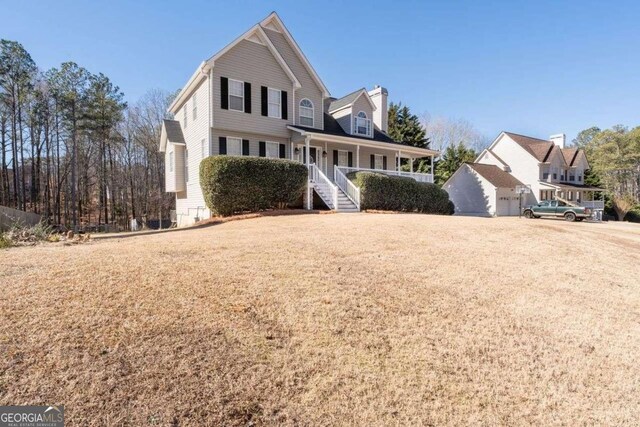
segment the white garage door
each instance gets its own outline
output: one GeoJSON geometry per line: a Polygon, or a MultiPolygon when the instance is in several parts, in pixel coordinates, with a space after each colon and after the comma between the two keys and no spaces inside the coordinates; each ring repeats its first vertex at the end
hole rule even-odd
{"type": "Polygon", "coordinates": [[[496,212],[497,216],[517,216],[519,208],[519,201],[518,196],[510,195],[497,196],[497,201],[496,212]]]}

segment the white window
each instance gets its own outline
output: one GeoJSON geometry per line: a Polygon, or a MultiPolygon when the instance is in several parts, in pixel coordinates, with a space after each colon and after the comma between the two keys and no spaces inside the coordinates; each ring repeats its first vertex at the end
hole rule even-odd
{"type": "Polygon", "coordinates": [[[173,172],[174,170],[174,152],[169,152],[169,172],[173,172]]]}
{"type": "Polygon", "coordinates": [[[348,151],[340,150],[338,150],[338,166],[343,166],[347,167],[348,165],[348,151]]]}
{"type": "Polygon", "coordinates": [[[378,154],[374,155],[374,169],[379,170],[385,169],[383,168],[384,164],[383,155],[376,155],[378,154]]]}
{"type": "Polygon", "coordinates": [[[187,107],[185,103],[185,106],[183,108],[183,116],[184,128],[187,128],[187,107]]]}
{"type": "Polygon", "coordinates": [[[299,108],[299,124],[305,126],[314,127],[314,109],[313,104],[310,100],[305,98],[300,101],[299,108]]]}
{"type": "Polygon", "coordinates": [[[207,147],[205,139],[202,139],[201,142],[201,157],[203,160],[206,156],[207,158],[207,147]]]}
{"type": "Polygon", "coordinates": [[[242,138],[227,137],[227,155],[238,156],[242,155],[242,138]]]}
{"type": "Polygon", "coordinates": [[[229,109],[239,111],[244,111],[244,82],[235,80],[229,79],[229,109]]]}
{"type": "Polygon", "coordinates": [[[281,118],[281,91],[276,89],[268,88],[268,116],[275,118],[281,118]]]}
{"type": "Polygon", "coordinates": [[[197,118],[197,100],[196,98],[197,92],[193,94],[192,101],[192,110],[193,120],[195,121],[197,118]]]}
{"type": "Polygon", "coordinates": [[[188,150],[185,149],[185,162],[184,166],[185,176],[185,182],[188,182],[189,180],[189,171],[188,154],[188,150]]]}
{"type": "Polygon", "coordinates": [[[273,142],[268,142],[268,140],[265,144],[266,153],[265,153],[267,158],[279,158],[279,143],[273,142]]]}
{"type": "Polygon", "coordinates": [[[371,120],[367,118],[366,112],[360,111],[354,120],[354,134],[361,135],[370,136],[371,128],[371,120]]]}

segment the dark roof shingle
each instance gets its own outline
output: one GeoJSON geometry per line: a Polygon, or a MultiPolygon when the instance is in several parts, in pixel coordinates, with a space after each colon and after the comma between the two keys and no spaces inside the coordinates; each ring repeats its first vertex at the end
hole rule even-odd
{"type": "Polygon", "coordinates": [[[335,100],[330,103],[328,111],[334,111],[341,108],[351,104],[357,99],[362,91],[366,92],[366,88],[361,88],[341,98],[335,100]]]}
{"type": "Polygon", "coordinates": [[[494,165],[475,163],[466,163],[467,165],[497,188],[514,188],[518,185],[523,185],[520,181],[504,170],[494,165]]]}
{"type": "Polygon", "coordinates": [[[171,120],[165,119],[163,121],[167,136],[168,140],[173,143],[178,143],[185,144],[185,142],[181,127],[179,122],[175,120],[171,120]]]}

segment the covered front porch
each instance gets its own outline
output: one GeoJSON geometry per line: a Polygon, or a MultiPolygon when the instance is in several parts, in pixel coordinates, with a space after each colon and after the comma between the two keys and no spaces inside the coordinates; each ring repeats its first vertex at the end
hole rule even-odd
{"type": "Polygon", "coordinates": [[[439,154],[437,151],[400,144],[366,140],[358,138],[347,138],[318,133],[306,132],[293,137],[291,143],[291,159],[309,165],[314,164],[330,181],[335,182],[336,170],[338,169],[345,174],[357,171],[368,171],[412,178],[419,182],[434,183],[434,158],[439,154]],[[414,171],[413,163],[417,159],[425,159],[428,169],[427,173],[414,171]]]}
{"type": "Polygon", "coordinates": [[[349,173],[359,171],[367,171],[411,178],[419,182],[434,183],[434,157],[440,153],[432,150],[381,140],[340,136],[320,131],[290,127],[293,132],[290,149],[291,159],[305,164],[309,170],[309,183],[305,197],[305,205],[307,209],[312,209],[313,191],[317,193],[329,208],[339,211],[360,211],[360,191],[348,177],[349,173]],[[428,169],[427,173],[414,172],[413,165],[415,159],[425,159],[428,169]]]}
{"type": "Polygon", "coordinates": [[[567,203],[596,210],[604,210],[604,201],[601,195],[604,190],[600,188],[583,185],[577,185],[561,183],[552,183],[542,182],[540,193],[540,200],[560,200],[567,203]],[[597,196],[599,193],[600,197],[597,196]]]}

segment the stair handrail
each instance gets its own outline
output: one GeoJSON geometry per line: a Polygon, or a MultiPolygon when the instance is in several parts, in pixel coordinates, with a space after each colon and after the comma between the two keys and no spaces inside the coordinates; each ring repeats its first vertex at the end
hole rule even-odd
{"type": "Polygon", "coordinates": [[[320,170],[315,163],[309,165],[312,178],[312,182],[316,183],[321,183],[328,186],[331,190],[334,207],[335,210],[338,210],[338,187],[330,181],[326,175],[320,170]]]}
{"type": "Polygon", "coordinates": [[[338,166],[334,166],[334,180],[337,186],[356,206],[360,211],[360,189],[350,180],[347,177],[339,168],[338,166]]]}

